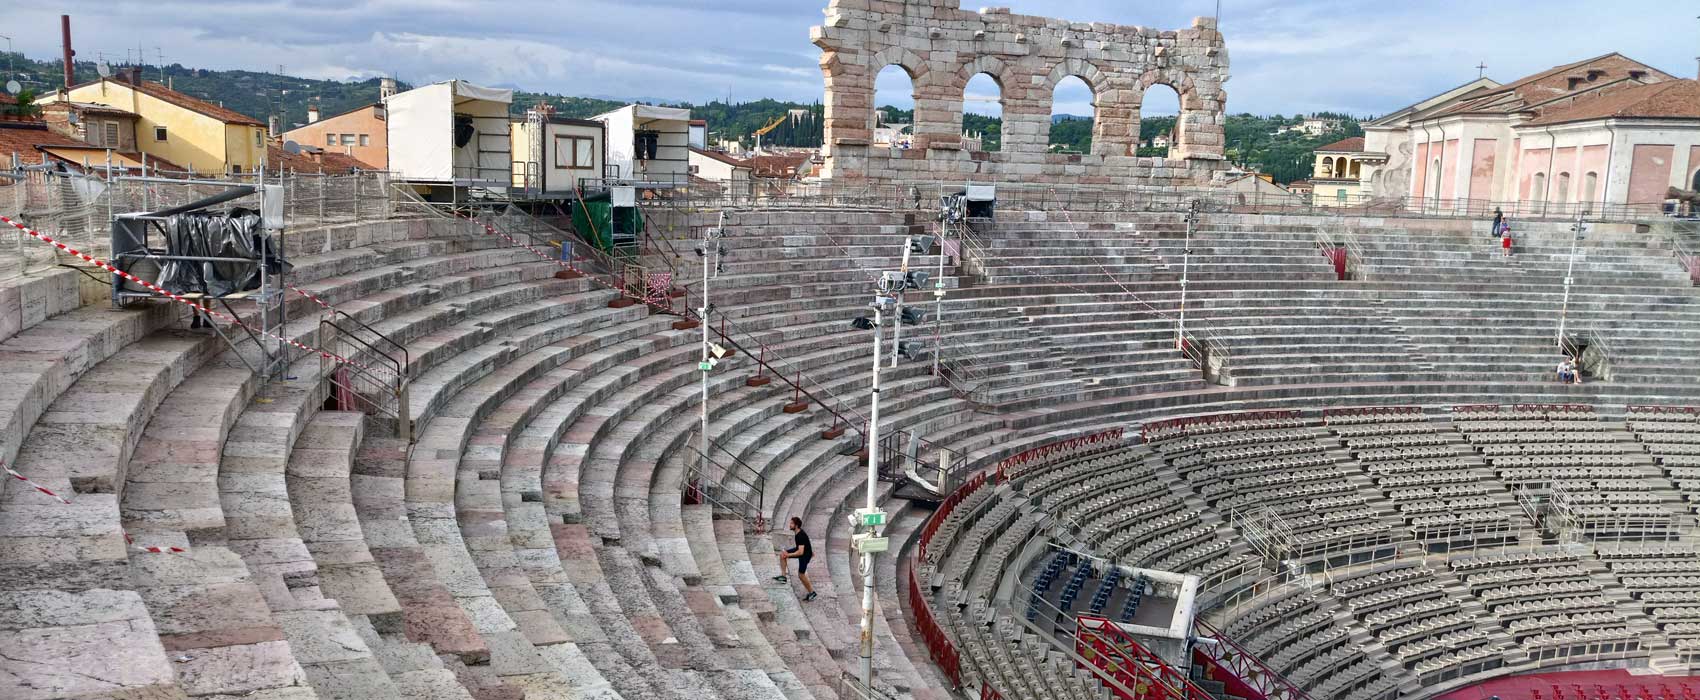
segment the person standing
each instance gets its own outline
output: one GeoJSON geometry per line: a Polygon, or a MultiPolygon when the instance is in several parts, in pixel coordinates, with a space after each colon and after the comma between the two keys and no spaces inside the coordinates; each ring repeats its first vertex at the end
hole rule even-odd
{"type": "Polygon", "coordinates": [[[1503,257],[1510,257],[1512,254],[1512,248],[1513,242],[1511,228],[1509,223],[1502,223],[1500,231],[1502,251],[1503,257]]]}
{"type": "Polygon", "coordinates": [[[1490,229],[1490,237],[1496,237],[1500,235],[1502,226],[1504,221],[1504,215],[1500,208],[1496,207],[1494,211],[1494,216],[1492,221],[1492,225],[1490,229]]]}
{"type": "Polygon", "coordinates": [[[781,575],[774,577],[775,582],[788,583],[789,579],[787,573],[789,559],[796,559],[798,563],[799,580],[803,584],[806,594],[803,598],[804,601],[813,601],[817,596],[806,573],[813,555],[811,542],[808,535],[803,529],[801,519],[794,516],[789,519],[788,527],[794,534],[794,545],[791,549],[779,551],[779,557],[782,571],[781,575]]]}

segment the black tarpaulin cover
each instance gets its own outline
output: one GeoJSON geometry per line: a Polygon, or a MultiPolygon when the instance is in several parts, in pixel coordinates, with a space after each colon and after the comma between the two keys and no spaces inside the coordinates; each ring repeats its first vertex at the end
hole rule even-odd
{"type": "Polygon", "coordinates": [[[225,262],[168,260],[162,265],[160,286],[171,292],[182,294],[198,292],[217,297],[259,288],[261,278],[259,265],[264,264],[271,275],[282,272],[288,266],[281,258],[276,240],[263,232],[260,215],[252,210],[237,208],[227,214],[199,212],[170,216],[165,224],[167,255],[231,258],[241,258],[242,262],[225,262]]]}

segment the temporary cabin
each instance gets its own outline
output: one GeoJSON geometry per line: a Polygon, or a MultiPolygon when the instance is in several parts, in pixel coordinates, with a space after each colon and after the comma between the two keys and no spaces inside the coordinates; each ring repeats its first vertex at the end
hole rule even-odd
{"type": "Polygon", "coordinates": [[[420,185],[492,189],[507,189],[513,173],[509,112],[513,91],[479,86],[453,79],[385,97],[387,135],[390,148],[389,167],[396,179],[420,185]]]}
{"type": "Polygon", "coordinates": [[[512,123],[513,165],[513,188],[536,194],[559,194],[600,188],[600,182],[586,182],[581,188],[581,181],[601,180],[606,160],[604,126],[603,122],[533,114],[512,123]]]}
{"type": "Polygon", "coordinates": [[[689,109],[661,107],[648,105],[631,105],[593,118],[606,125],[607,153],[610,177],[647,189],[684,185],[689,178],[689,123],[691,118],[689,109]]]}

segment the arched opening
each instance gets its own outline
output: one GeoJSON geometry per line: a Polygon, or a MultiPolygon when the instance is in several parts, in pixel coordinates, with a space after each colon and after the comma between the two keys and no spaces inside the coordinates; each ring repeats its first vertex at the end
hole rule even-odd
{"type": "Polygon", "coordinates": [[[1546,182],[1547,178],[1545,173],[1537,173],[1533,176],[1530,196],[1530,200],[1537,202],[1541,202],[1545,201],[1546,195],[1546,182]]]}
{"type": "Polygon", "coordinates": [[[964,90],[963,140],[966,148],[973,151],[996,152],[1001,150],[1002,136],[1002,87],[991,74],[980,73],[973,76],[967,83],[964,90]]]}
{"type": "Polygon", "coordinates": [[[1579,201],[1587,202],[1591,202],[1595,201],[1598,190],[1598,176],[1596,172],[1589,172],[1584,175],[1582,194],[1579,201]]]}
{"type": "Polygon", "coordinates": [[[1555,183],[1555,199],[1557,203],[1562,204],[1568,203],[1569,199],[1569,191],[1571,180],[1571,175],[1567,172],[1561,172],[1557,177],[1555,183]]]}
{"type": "Polygon", "coordinates": [[[1180,119],[1180,96],[1174,88],[1163,84],[1153,84],[1145,90],[1140,109],[1140,147],[1138,156],[1166,156],[1179,151],[1183,134],[1180,119]]]}
{"type": "Polygon", "coordinates": [[[908,72],[901,66],[894,64],[883,67],[875,79],[873,134],[871,145],[875,147],[904,149],[912,146],[914,131],[914,116],[915,94],[914,82],[908,72]]]}
{"type": "Polygon", "coordinates": [[[1692,178],[1691,185],[1691,191],[1700,191],[1700,170],[1696,170],[1692,178]]]}
{"type": "Polygon", "coordinates": [[[1439,157],[1436,157],[1431,160],[1430,171],[1433,179],[1432,188],[1429,192],[1429,198],[1437,200],[1441,197],[1443,178],[1441,168],[1441,161],[1439,157]]]}
{"type": "Polygon", "coordinates": [[[1052,91],[1051,114],[1048,148],[1051,152],[1084,154],[1092,152],[1093,130],[1097,114],[1094,93],[1090,87],[1083,79],[1071,75],[1058,82],[1052,91]]]}
{"type": "Polygon", "coordinates": [[[1348,177],[1353,178],[1357,178],[1361,177],[1361,162],[1353,160],[1349,162],[1349,173],[1348,177]]]}
{"type": "Polygon", "coordinates": [[[1334,177],[1335,167],[1335,159],[1332,157],[1324,157],[1321,161],[1321,165],[1320,178],[1330,179],[1334,177]]]}

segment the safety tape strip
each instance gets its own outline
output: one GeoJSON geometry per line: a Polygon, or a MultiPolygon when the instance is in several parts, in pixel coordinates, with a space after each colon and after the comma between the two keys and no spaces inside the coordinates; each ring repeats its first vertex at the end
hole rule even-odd
{"type": "Polygon", "coordinates": [[[18,480],[23,482],[35,490],[53,498],[64,504],[69,505],[71,502],[53,491],[38,484],[5,465],[4,460],[0,460],[0,469],[4,469],[7,474],[18,480]]]}
{"type": "Polygon", "coordinates": [[[210,316],[218,318],[256,333],[342,364],[347,364],[386,377],[393,377],[394,373],[370,367],[322,349],[311,347],[299,342],[250,325],[232,316],[216,311],[180,295],[166,290],[154,283],[144,280],[118,268],[110,263],[77,250],[47,235],[26,226],[1,214],[0,221],[5,223],[43,242],[54,246],[73,256],[104,269],[129,281],[142,285],[151,291],[188,306],[210,316]]]}

